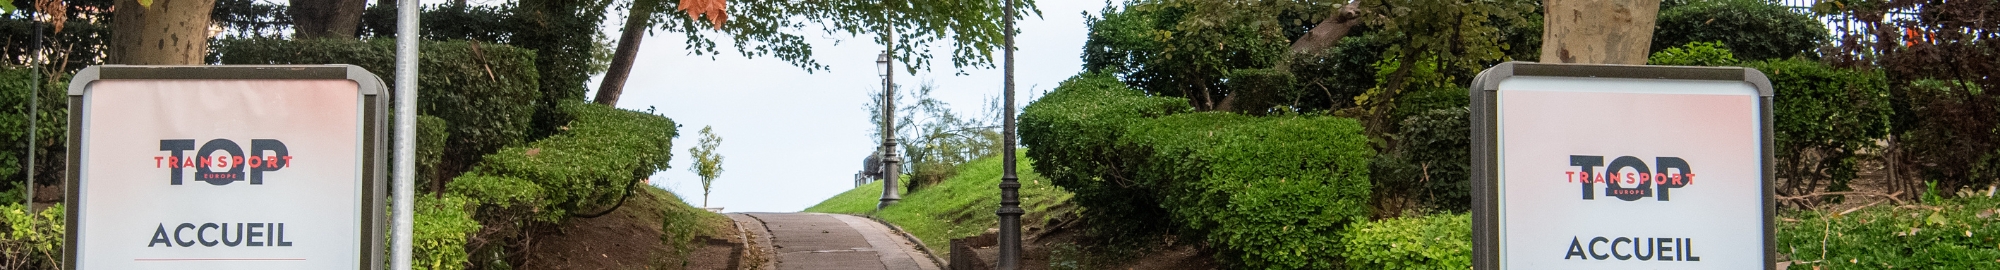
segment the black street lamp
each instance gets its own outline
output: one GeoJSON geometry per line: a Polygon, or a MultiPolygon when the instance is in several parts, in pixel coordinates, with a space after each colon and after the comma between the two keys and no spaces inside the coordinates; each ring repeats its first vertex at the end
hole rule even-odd
{"type": "Polygon", "coordinates": [[[1007,270],[1021,269],[1020,261],[1022,248],[1022,237],[1020,229],[1020,218],[1025,212],[1019,205],[1018,190],[1020,186],[1016,172],[1017,166],[1016,153],[1014,82],[1014,37],[1015,33],[1014,18],[1014,0],[1004,0],[1003,32],[1004,36],[1004,84],[1003,149],[1004,170],[999,187],[1001,191],[1000,207],[996,211],[999,221],[999,240],[998,269],[1007,270]]]}
{"type": "Polygon", "coordinates": [[[893,57],[886,49],[876,60],[878,75],[882,77],[884,90],[882,97],[882,132],[883,140],[880,150],[883,162],[882,172],[884,181],[882,194],[877,209],[878,211],[896,203],[900,200],[897,190],[897,179],[900,174],[899,165],[900,161],[896,149],[894,108],[893,57]]]}

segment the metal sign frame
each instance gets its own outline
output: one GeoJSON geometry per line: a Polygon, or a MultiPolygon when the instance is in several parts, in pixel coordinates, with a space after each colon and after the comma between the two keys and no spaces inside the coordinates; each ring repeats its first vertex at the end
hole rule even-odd
{"type": "Polygon", "coordinates": [[[1762,177],[1762,217],[1764,269],[1774,269],[1776,264],[1774,231],[1775,197],[1773,187],[1774,176],[1772,104],[1773,88],[1768,78],[1757,69],[1737,67],[1708,67],[1617,65],[1552,64],[1524,62],[1510,62],[1499,64],[1480,73],[1469,89],[1471,118],[1471,183],[1473,194],[1472,210],[1473,264],[1475,269],[1502,269],[1500,244],[1498,187],[1500,154],[1498,93],[1501,82],[1518,76],[1686,80],[1705,81],[1739,81],[1749,84],[1758,91],[1757,103],[1760,116],[1759,135],[1761,143],[1762,177]]]}
{"type": "MultiPolygon", "coordinates": [[[[72,78],[68,91],[68,142],[72,150],[67,152],[67,166],[65,199],[69,202],[80,202],[81,161],[83,96],[95,81],[127,79],[180,80],[348,80],[355,82],[362,101],[361,139],[362,171],[358,172],[364,188],[361,208],[361,231],[357,243],[361,270],[380,269],[384,265],[384,230],[387,226],[385,217],[386,185],[388,181],[388,128],[387,113],[390,91],[380,78],[358,66],[341,64],[337,65],[237,65],[215,66],[139,66],[117,65],[90,66],[80,71],[72,78]]],[[[62,269],[77,269],[79,207],[72,205],[65,208],[65,234],[62,269]]]]}

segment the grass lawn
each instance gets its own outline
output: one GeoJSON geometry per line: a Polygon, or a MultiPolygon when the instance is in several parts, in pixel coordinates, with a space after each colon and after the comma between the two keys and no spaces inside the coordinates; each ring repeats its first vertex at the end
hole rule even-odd
{"type": "MultiPolygon", "coordinates": [[[[882,189],[880,180],[837,195],[805,210],[805,212],[836,213],[874,216],[897,225],[917,237],[941,256],[948,256],[948,239],[974,236],[998,225],[995,213],[999,205],[999,184],[1003,166],[1001,157],[995,156],[972,161],[958,167],[958,174],[938,184],[921,189],[915,193],[905,193],[899,203],[879,212],[875,211],[882,189]]],[[[1069,208],[1060,208],[1072,195],[1056,186],[1032,171],[1031,164],[1027,158],[1021,157],[1018,161],[1017,173],[1020,183],[1021,206],[1029,212],[1029,217],[1045,217],[1053,208],[1063,212],[1069,208]]],[[[1024,218],[1023,224],[1036,224],[1024,218]]]]}

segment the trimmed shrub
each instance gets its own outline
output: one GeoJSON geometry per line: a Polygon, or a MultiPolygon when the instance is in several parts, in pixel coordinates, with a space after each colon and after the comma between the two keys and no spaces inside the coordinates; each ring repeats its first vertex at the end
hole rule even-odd
{"type": "Polygon", "coordinates": [[[1810,60],[1791,59],[1743,63],[1745,67],[1758,69],[1769,77],[1775,91],[1772,107],[1776,166],[1778,181],[1776,189],[1780,195],[1796,196],[1823,191],[1849,191],[1848,183],[1857,177],[1860,152],[1877,148],[1876,141],[1888,136],[1891,111],[1886,79],[1881,71],[1841,69],[1810,60]]]}
{"type": "Polygon", "coordinates": [[[547,207],[541,211],[540,219],[554,221],[573,214],[603,211],[616,205],[623,199],[630,186],[655,172],[666,169],[671,156],[671,139],[677,136],[677,124],[663,116],[580,102],[570,102],[560,106],[567,113],[577,119],[562,127],[565,131],[545,139],[522,146],[506,148],[485,157],[485,161],[468,174],[479,176],[498,176],[524,179],[540,187],[547,207]]]}
{"type": "MultiPolygon", "coordinates": [[[[469,256],[466,261],[482,266],[510,263],[507,254],[527,240],[528,231],[537,225],[556,223],[562,216],[546,214],[542,209],[548,209],[542,187],[530,181],[512,177],[486,176],[475,174],[465,174],[448,183],[445,198],[465,198],[472,208],[469,216],[479,227],[471,238],[484,240],[477,243],[465,243],[462,249],[469,256]]],[[[458,221],[446,220],[441,222],[447,225],[453,225],[458,221]]]]}
{"type": "MultiPolygon", "coordinates": [[[[1759,70],[1770,79],[1775,92],[1773,99],[1773,119],[1777,182],[1776,192],[1782,195],[1797,196],[1823,191],[1849,191],[1848,182],[1857,177],[1860,152],[1877,148],[1876,141],[1887,136],[1890,131],[1892,112],[1887,80],[1881,70],[1860,70],[1836,68],[1819,62],[1799,58],[1744,62],[1737,62],[1732,51],[1715,42],[1692,42],[1683,46],[1660,51],[1649,57],[1649,63],[1659,65],[1721,66],[1738,65],[1759,70]]],[[[1793,201],[1800,205],[1812,205],[1814,201],[1793,201]]]]}
{"type": "Polygon", "coordinates": [[[1961,196],[1961,198],[1931,201],[1921,205],[1885,205],[1868,207],[1849,213],[1814,211],[1791,213],[1777,221],[1777,250],[1793,259],[1792,269],[2000,269],[2000,225],[2000,200],[1978,196],[1961,196]]]}
{"type": "Polygon", "coordinates": [[[18,203],[0,205],[0,226],[0,246],[0,269],[57,269],[61,261],[64,241],[64,206],[59,204],[48,207],[37,213],[28,210],[18,203]]]}
{"type": "Polygon", "coordinates": [[[1052,92],[1026,106],[1019,120],[1020,137],[1035,171],[1051,180],[1054,184],[1074,193],[1073,201],[1084,207],[1081,215],[1090,217],[1092,227],[1085,230],[1090,234],[1114,242],[1144,238],[1168,228],[1164,212],[1155,196],[1137,187],[1136,170],[1123,163],[1126,155],[1116,147],[1117,140],[1125,134],[1125,126],[1139,121],[1192,110],[1186,99],[1150,97],[1128,87],[1109,73],[1095,72],[1081,74],[1064,81],[1052,92]]]}
{"type": "Polygon", "coordinates": [[[1370,215],[1369,159],[1374,154],[1355,119],[1284,114],[1259,117],[1223,112],[1192,113],[1186,99],[1150,97],[1129,89],[1106,73],[1087,73],[1072,78],[1023,111],[1021,133],[1037,171],[1076,196],[1071,200],[1081,206],[1094,235],[1125,239],[1142,239],[1173,228],[1183,237],[1198,237],[1220,249],[1222,258],[1252,268],[1329,268],[1337,266],[1336,252],[1325,247],[1337,246],[1337,231],[1370,215]]]}
{"type": "Polygon", "coordinates": [[[1655,53],[1690,42],[1721,42],[1745,60],[1759,60],[1800,56],[1816,57],[1815,51],[1830,35],[1823,23],[1809,16],[1791,10],[1775,1],[1751,0],[1689,0],[1682,4],[1667,4],[1658,14],[1651,49],[1655,53]]]}
{"type": "Polygon", "coordinates": [[[1273,112],[1273,107],[1282,106],[1289,108],[1300,103],[1301,94],[1297,90],[1298,79],[1289,71],[1273,69],[1236,69],[1227,73],[1224,78],[1225,86],[1232,89],[1230,100],[1233,111],[1259,115],[1273,112]]]}
{"type": "Polygon", "coordinates": [[[414,249],[412,267],[416,269],[443,270],[465,269],[469,266],[468,255],[466,248],[467,239],[481,228],[480,224],[472,219],[472,212],[468,210],[473,201],[464,197],[454,195],[441,198],[429,196],[417,196],[417,204],[415,208],[412,244],[414,249]]]}
{"type": "MultiPolygon", "coordinates": [[[[1470,210],[1471,192],[1469,182],[1470,151],[1469,110],[1463,107],[1432,110],[1404,119],[1398,132],[1392,136],[1397,145],[1378,157],[1372,172],[1378,201],[1401,207],[1415,206],[1430,209],[1461,212],[1470,210]],[[1395,204],[1407,201],[1418,205],[1395,204]]],[[[1400,214],[1401,208],[1390,209],[1384,211],[1398,211],[1389,214],[1400,214]]]]}
{"type": "Polygon", "coordinates": [[[1255,117],[1219,112],[1204,112],[1173,115],[1131,124],[1117,145],[1141,152],[1137,169],[1141,185],[1157,195],[1175,222],[1220,248],[1224,257],[1253,269],[1334,268],[1338,262],[1334,249],[1325,248],[1339,245],[1337,232],[1351,222],[1365,221],[1370,214],[1369,159],[1375,155],[1356,120],[1335,117],[1283,116],[1255,117]]]}
{"type": "MultiPolygon", "coordinates": [[[[449,134],[439,166],[440,176],[447,179],[467,170],[483,156],[504,147],[521,144],[526,137],[540,97],[534,52],[509,46],[457,41],[425,41],[420,45],[418,113],[435,116],[449,123],[449,134]]],[[[365,41],[328,39],[311,40],[251,39],[225,39],[216,41],[215,52],[223,64],[351,64],[363,67],[392,84],[394,45],[391,39],[377,39],[365,41]]]]}
{"type": "Polygon", "coordinates": [[[1341,253],[1349,269],[1379,269],[1386,270],[1409,269],[1471,269],[1470,255],[1472,246],[1470,216],[1466,214],[1439,214],[1430,216],[1396,218],[1355,224],[1341,232],[1341,253]]]}

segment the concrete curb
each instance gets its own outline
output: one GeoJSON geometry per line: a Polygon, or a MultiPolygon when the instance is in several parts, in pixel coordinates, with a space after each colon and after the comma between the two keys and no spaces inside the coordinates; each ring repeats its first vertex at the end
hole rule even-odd
{"type": "Polygon", "coordinates": [[[910,234],[905,229],[874,216],[863,216],[869,219],[877,222],[893,230],[910,242],[915,244],[934,265],[941,269],[950,269],[947,264],[940,259],[932,249],[928,248],[926,244],[919,239],[910,234]]]}
{"type": "Polygon", "coordinates": [[[748,228],[753,225],[757,228],[765,228],[760,219],[750,215],[739,213],[724,214],[730,218],[739,232],[739,239],[742,243],[742,254],[738,254],[739,260],[748,259],[756,259],[756,265],[745,264],[739,265],[739,269],[768,270],[775,270],[776,257],[774,253],[775,249],[771,246],[771,238],[768,231],[760,230],[754,234],[748,228]],[[759,254],[760,258],[746,258],[759,254]],[[747,222],[753,222],[757,224],[743,224],[747,222]]]}

